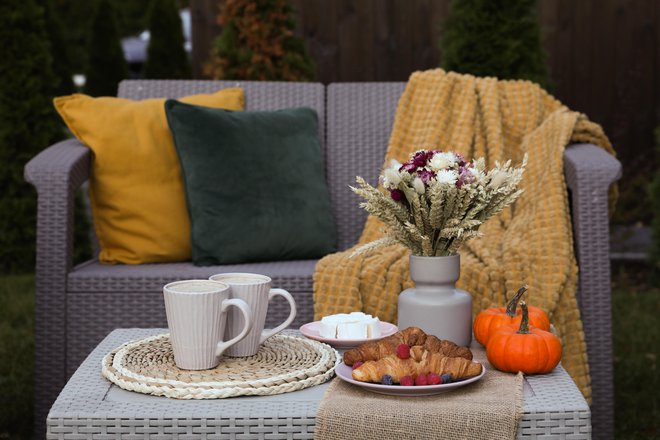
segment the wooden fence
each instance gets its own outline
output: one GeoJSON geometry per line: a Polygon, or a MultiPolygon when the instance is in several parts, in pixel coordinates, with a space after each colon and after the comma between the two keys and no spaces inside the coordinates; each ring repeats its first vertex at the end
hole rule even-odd
{"type": "MultiPolygon", "coordinates": [[[[628,174],[642,169],[646,175],[654,170],[655,164],[652,153],[653,129],[660,124],[660,0],[539,0],[538,12],[554,95],[571,108],[585,113],[593,120],[603,125],[615,146],[628,174]]],[[[298,13],[298,31],[305,39],[317,67],[317,79],[324,83],[350,81],[405,81],[412,71],[437,67],[441,58],[439,47],[443,22],[449,10],[449,0],[291,0],[298,13]]],[[[194,40],[195,73],[200,74],[199,65],[208,53],[211,35],[217,33],[214,12],[218,10],[218,0],[191,0],[194,24],[200,23],[204,30],[195,30],[200,38],[194,40]]]]}

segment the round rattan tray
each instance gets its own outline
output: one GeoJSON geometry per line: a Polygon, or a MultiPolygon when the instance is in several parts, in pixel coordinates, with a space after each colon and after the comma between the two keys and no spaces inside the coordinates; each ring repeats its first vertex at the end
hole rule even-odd
{"type": "Polygon", "coordinates": [[[340,357],[336,350],[326,344],[297,336],[278,334],[268,339],[254,356],[238,358],[223,357],[218,366],[212,369],[196,371],[179,369],[175,364],[169,334],[162,334],[124,344],[106,355],[102,362],[102,375],[121,388],[142,393],[181,399],[213,399],[249,395],[271,395],[295,391],[323,383],[332,378],[340,357]]]}

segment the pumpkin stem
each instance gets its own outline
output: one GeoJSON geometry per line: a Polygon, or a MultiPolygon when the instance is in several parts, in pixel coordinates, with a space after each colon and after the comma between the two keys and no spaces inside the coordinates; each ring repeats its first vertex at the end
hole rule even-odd
{"type": "Polygon", "coordinates": [[[524,299],[521,303],[522,314],[522,318],[519,329],[517,332],[519,334],[529,334],[529,319],[528,308],[524,299]]]}
{"type": "Polygon", "coordinates": [[[518,291],[508,304],[506,310],[507,315],[512,318],[516,316],[516,309],[519,301],[523,294],[527,291],[528,287],[527,285],[523,285],[518,291]]]}

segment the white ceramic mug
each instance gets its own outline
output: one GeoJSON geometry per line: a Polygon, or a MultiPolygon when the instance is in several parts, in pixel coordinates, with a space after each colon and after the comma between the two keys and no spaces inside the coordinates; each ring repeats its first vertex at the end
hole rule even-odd
{"type": "Polygon", "coordinates": [[[208,280],[184,280],[166,284],[163,289],[167,318],[175,363],[180,368],[190,370],[200,370],[214,368],[219,364],[220,356],[229,348],[247,336],[253,323],[251,310],[245,301],[238,299],[230,299],[230,287],[224,283],[208,280]],[[225,330],[229,311],[236,311],[242,318],[243,326],[236,331],[235,336],[230,339],[225,339],[225,330]]]}
{"type": "MultiPolygon", "coordinates": [[[[265,275],[249,273],[225,273],[213,275],[210,279],[228,284],[231,288],[231,298],[244,300],[251,308],[253,315],[253,326],[246,338],[229,348],[226,355],[236,357],[251,356],[257,353],[261,344],[267,339],[288,327],[296,316],[296,307],[295,300],[289,292],[283,289],[271,288],[272,282],[271,278],[265,275]],[[264,329],[269,302],[274,296],[282,296],[287,300],[290,306],[290,314],[284,322],[272,329],[264,329]]],[[[235,309],[229,312],[229,324],[226,330],[226,337],[230,338],[237,334],[243,321],[241,316],[235,309]]]]}

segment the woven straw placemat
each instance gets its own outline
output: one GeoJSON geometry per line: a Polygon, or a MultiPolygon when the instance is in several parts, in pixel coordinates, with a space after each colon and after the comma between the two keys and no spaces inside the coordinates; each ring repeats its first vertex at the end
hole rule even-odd
{"type": "Polygon", "coordinates": [[[179,369],[175,364],[169,334],[162,334],[126,343],[104,357],[102,364],[102,375],[121,388],[142,393],[181,399],[212,399],[248,395],[272,395],[294,391],[320,384],[330,379],[340,358],[336,350],[326,344],[296,336],[279,334],[268,339],[254,356],[238,358],[223,357],[218,366],[212,369],[195,371],[179,369]]]}

